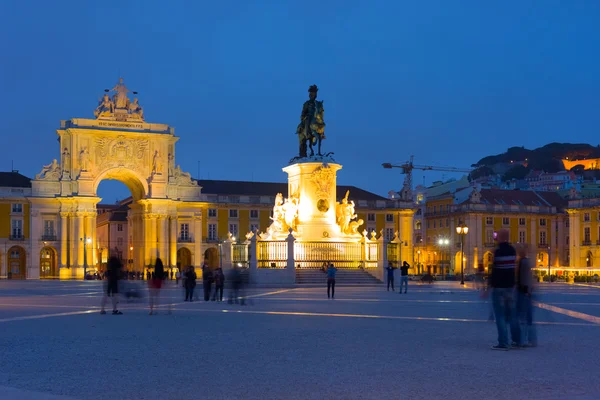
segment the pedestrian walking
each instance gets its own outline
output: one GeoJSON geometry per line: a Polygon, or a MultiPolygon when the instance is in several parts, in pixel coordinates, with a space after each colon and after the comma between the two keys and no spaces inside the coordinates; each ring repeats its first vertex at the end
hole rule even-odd
{"type": "MultiPolygon", "coordinates": [[[[234,265],[229,275],[229,280],[231,283],[231,288],[229,292],[229,297],[228,304],[234,304],[232,303],[238,304],[238,300],[240,300],[240,292],[242,283],[241,280],[241,274],[238,266],[234,265]]],[[[243,306],[245,303],[243,298],[241,298],[242,304],[243,306]]]]}
{"type": "Polygon", "coordinates": [[[399,294],[402,294],[402,289],[404,285],[404,291],[405,295],[407,293],[408,285],[408,273],[410,266],[407,261],[403,261],[403,263],[400,269],[401,271],[401,279],[400,283],[399,294]]]}
{"type": "Polygon", "coordinates": [[[394,271],[398,268],[393,266],[392,262],[389,262],[387,268],[386,266],[387,274],[387,291],[389,291],[391,284],[392,291],[396,291],[394,289],[394,271]]]}
{"type": "MultiPolygon", "coordinates": [[[[149,283],[150,297],[150,311],[149,316],[158,313],[154,312],[154,308],[157,308],[159,303],[160,291],[162,287],[163,281],[165,274],[164,267],[161,259],[157,257],[155,264],[154,270],[152,273],[152,278],[149,283]]],[[[170,307],[169,312],[170,314],[170,307]]]]}
{"type": "Polygon", "coordinates": [[[335,268],[333,263],[330,263],[328,268],[327,271],[327,297],[333,299],[335,294],[335,288],[336,276],[337,268],[335,268]]]}
{"type": "Polygon", "coordinates": [[[179,269],[178,269],[175,276],[176,278],[176,286],[179,286],[179,281],[181,278],[181,273],[179,269]]]}
{"type": "Polygon", "coordinates": [[[494,264],[489,284],[492,289],[492,299],[498,335],[498,344],[493,346],[492,349],[499,350],[507,350],[510,348],[507,325],[510,325],[512,341],[517,347],[520,342],[518,319],[516,316],[516,311],[514,295],[515,283],[516,251],[514,247],[509,244],[509,231],[503,229],[498,232],[497,237],[499,243],[494,254],[494,264]]]}
{"type": "Polygon", "coordinates": [[[221,267],[220,267],[215,271],[214,276],[215,286],[215,290],[213,298],[213,301],[222,301],[223,299],[224,283],[225,277],[221,267]]]}
{"type": "Polygon", "coordinates": [[[213,275],[212,271],[210,267],[204,263],[202,267],[202,277],[204,293],[204,298],[205,302],[210,300],[211,289],[212,287],[213,275]]]}
{"type": "Polygon", "coordinates": [[[533,315],[532,299],[534,291],[534,282],[530,260],[527,255],[528,251],[527,245],[523,244],[519,247],[518,253],[519,257],[518,268],[518,275],[517,310],[517,314],[520,324],[520,346],[537,347],[537,334],[535,326],[533,324],[533,315]]]}
{"type": "Polygon", "coordinates": [[[196,282],[197,276],[196,274],[193,266],[189,266],[188,269],[185,274],[185,288],[186,292],[185,301],[189,301],[192,302],[193,300],[194,290],[196,286],[196,282]]]}
{"type": "Polygon", "coordinates": [[[122,315],[123,313],[117,309],[118,301],[119,286],[118,282],[120,278],[122,265],[119,259],[112,255],[107,262],[107,270],[105,273],[106,278],[105,283],[105,288],[103,298],[101,304],[101,314],[106,314],[105,307],[109,296],[111,300],[113,308],[112,315],[122,315]]]}

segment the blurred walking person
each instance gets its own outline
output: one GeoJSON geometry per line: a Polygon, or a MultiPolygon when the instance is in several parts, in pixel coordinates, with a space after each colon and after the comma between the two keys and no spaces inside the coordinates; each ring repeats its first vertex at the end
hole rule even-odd
{"type": "Polygon", "coordinates": [[[408,285],[408,271],[410,267],[410,266],[407,261],[403,261],[403,263],[400,269],[401,271],[401,279],[399,291],[399,294],[402,294],[402,288],[404,285],[404,291],[405,295],[407,293],[408,285]]]}
{"type": "Polygon", "coordinates": [[[394,289],[394,270],[398,268],[393,266],[392,262],[389,262],[387,268],[386,266],[387,274],[387,291],[389,291],[391,284],[392,291],[396,291],[394,289]]]}
{"type": "Polygon", "coordinates": [[[120,278],[122,265],[119,259],[112,255],[107,262],[107,269],[105,273],[106,278],[105,283],[105,288],[103,298],[101,304],[101,314],[106,314],[105,307],[109,296],[111,300],[113,308],[112,315],[122,315],[123,313],[117,309],[118,301],[118,282],[120,278]]]}
{"type": "Polygon", "coordinates": [[[221,267],[219,267],[215,272],[214,274],[215,290],[213,298],[213,301],[222,301],[223,299],[224,283],[225,277],[221,267]]]}
{"type": "MultiPolygon", "coordinates": [[[[241,279],[241,274],[239,269],[237,265],[234,265],[229,275],[229,280],[231,283],[231,288],[229,292],[229,298],[228,303],[233,305],[233,303],[237,304],[240,296],[241,284],[242,284],[241,279]]],[[[242,304],[244,304],[244,300],[242,297],[242,304]]]]}
{"type": "MultiPolygon", "coordinates": [[[[150,297],[150,311],[149,315],[158,314],[153,310],[158,307],[160,293],[165,275],[164,267],[161,259],[157,258],[155,263],[155,267],[153,273],[152,272],[153,278],[149,281],[150,297]]],[[[169,313],[171,312],[170,305],[169,306],[169,313]]]]}
{"type": "Polygon", "coordinates": [[[336,276],[337,268],[335,268],[333,263],[330,263],[328,268],[327,271],[327,297],[333,299],[335,294],[335,290],[336,276]]]}
{"type": "Polygon", "coordinates": [[[518,346],[520,339],[518,321],[516,314],[515,300],[514,296],[516,264],[516,251],[514,247],[509,244],[509,231],[504,229],[498,232],[497,237],[499,243],[494,254],[494,264],[490,278],[489,284],[492,289],[492,299],[498,335],[498,344],[491,347],[493,350],[506,350],[510,349],[507,324],[510,325],[512,341],[518,346]]]}
{"type": "Polygon", "coordinates": [[[179,286],[179,281],[181,278],[181,273],[179,268],[178,268],[175,276],[176,278],[176,286],[179,286]]]}
{"type": "Polygon", "coordinates": [[[532,299],[534,288],[534,282],[531,263],[527,255],[528,251],[527,245],[523,244],[518,249],[519,260],[518,265],[518,274],[517,310],[517,314],[520,324],[520,346],[537,347],[537,333],[533,322],[532,312],[533,314],[532,299]]]}
{"type": "Polygon", "coordinates": [[[196,282],[197,276],[193,266],[189,266],[187,271],[185,274],[185,288],[186,292],[185,301],[189,301],[192,302],[193,298],[194,290],[196,286],[196,282]]]}

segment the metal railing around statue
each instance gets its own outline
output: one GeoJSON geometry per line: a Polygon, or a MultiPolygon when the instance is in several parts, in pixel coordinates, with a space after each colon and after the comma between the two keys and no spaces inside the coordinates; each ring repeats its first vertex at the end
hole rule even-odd
{"type": "Polygon", "coordinates": [[[386,247],[387,253],[387,260],[395,267],[400,267],[399,253],[399,243],[389,242],[388,242],[386,247]]]}
{"type": "Polygon", "coordinates": [[[287,264],[288,255],[287,242],[285,241],[257,241],[257,268],[285,268],[287,264]]]}
{"type": "Polygon", "coordinates": [[[294,245],[294,262],[302,268],[322,268],[324,263],[329,262],[334,263],[337,268],[373,268],[377,267],[377,258],[378,252],[377,247],[377,243],[358,243],[336,242],[296,242],[294,245]]]}
{"type": "Polygon", "coordinates": [[[244,243],[233,243],[232,246],[232,263],[237,265],[239,267],[243,267],[245,268],[249,266],[249,253],[248,244],[244,243]]]}

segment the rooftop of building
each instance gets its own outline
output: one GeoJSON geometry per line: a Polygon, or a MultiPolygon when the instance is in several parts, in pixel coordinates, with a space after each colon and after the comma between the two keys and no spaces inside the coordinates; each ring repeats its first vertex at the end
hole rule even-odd
{"type": "Polygon", "coordinates": [[[25,176],[21,174],[17,170],[9,172],[0,172],[0,187],[25,188],[31,188],[31,178],[25,176]]]}
{"type": "Polygon", "coordinates": [[[535,206],[548,206],[562,208],[566,206],[567,202],[556,192],[541,191],[521,190],[482,189],[480,189],[482,203],[493,204],[512,205],[535,206]]]}
{"type": "MultiPolygon", "coordinates": [[[[202,187],[202,194],[215,194],[229,196],[274,196],[278,193],[282,193],[284,197],[287,197],[288,183],[266,182],[234,181],[224,180],[198,180],[198,184],[202,187]]],[[[349,199],[357,201],[363,200],[366,201],[389,200],[386,198],[359,188],[354,186],[339,185],[337,188],[337,199],[343,198],[348,190],[350,191],[349,199]]]]}

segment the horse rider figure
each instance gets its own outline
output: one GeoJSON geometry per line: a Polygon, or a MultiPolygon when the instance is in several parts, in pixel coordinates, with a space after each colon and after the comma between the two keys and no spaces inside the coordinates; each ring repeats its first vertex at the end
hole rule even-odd
{"type": "Polygon", "coordinates": [[[301,121],[297,128],[297,132],[299,139],[299,143],[300,147],[299,154],[300,157],[307,157],[307,143],[310,148],[310,157],[314,155],[313,145],[318,143],[318,155],[321,155],[321,141],[325,138],[324,133],[325,124],[323,120],[324,109],[323,105],[323,101],[318,101],[316,100],[318,89],[316,85],[312,85],[309,89],[309,100],[304,103],[301,117],[301,121]]]}

